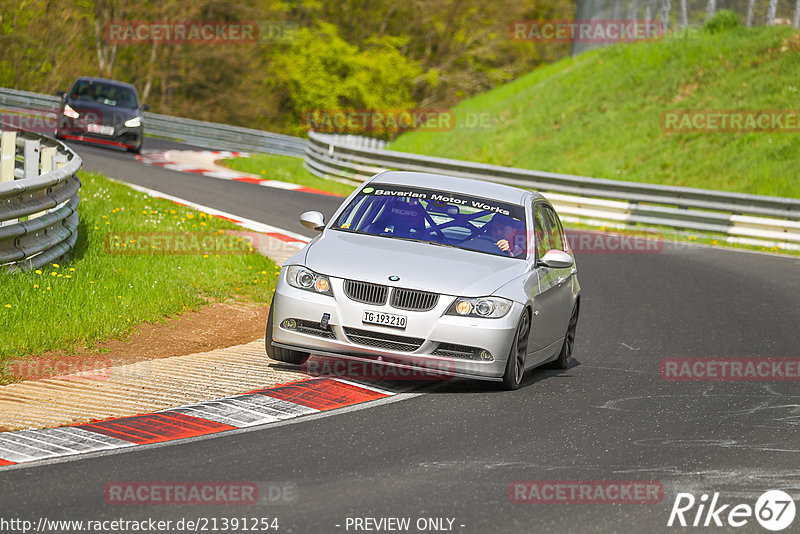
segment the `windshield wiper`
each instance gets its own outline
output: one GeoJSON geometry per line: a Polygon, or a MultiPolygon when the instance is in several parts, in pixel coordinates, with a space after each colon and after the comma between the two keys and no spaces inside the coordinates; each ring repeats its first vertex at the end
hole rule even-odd
{"type": "Polygon", "coordinates": [[[459,246],[446,243],[443,243],[435,241],[428,241],[429,244],[437,246],[452,248],[456,248],[460,249],[463,247],[459,247],[459,246]]]}
{"type": "Polygon", "coordinates": [[[365,235],[374,235],[376,234],[371,234],[366,232],[362,230],[357,230],[353,229],[336,227],[332,227],[331,229],[344,232],[365,235]]]}

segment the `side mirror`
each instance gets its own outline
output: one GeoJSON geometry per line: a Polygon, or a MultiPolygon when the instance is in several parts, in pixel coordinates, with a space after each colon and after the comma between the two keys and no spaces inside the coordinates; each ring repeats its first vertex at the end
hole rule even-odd
{"type": "Polygon", "coordinates": [[[66,98],[66,92],[62,90],[60,90],[55,92],[55,95],[63,99],[66,98]]]}
{"type": "Polygon", "coordinates": [[[573,266],[574,262],[571,256],[566,252],[558,250],[549,250],[543,257],[539,259],[539,265],[543,265],[547,267],[560,269],[563,268],[568,268],[573,266]]]}
{"type": "Polygon", "coordinates": [[[149,104],[143,104],[141,107],[141,109],[143,112],[150,111],[151,107],[149,104]]]}
{"type": "Polygon", "coordinates": [[[317,211],[309,211],[301,214],[300,219],[300,223],[305,227],[317,231],[321,231],[324,229],[325,225],[324,215],[317,211]]]}

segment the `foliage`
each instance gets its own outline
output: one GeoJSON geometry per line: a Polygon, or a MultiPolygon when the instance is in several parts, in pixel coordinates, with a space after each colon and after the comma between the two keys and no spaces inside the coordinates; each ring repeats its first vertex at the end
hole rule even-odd
{"type": "Polygon", "coordinates": [[[124,337],[135,325],[164,319],[214,300],[224,300],[231,297],[266,303],[272,295],[277,277],[275,263],[257,253],[251,253],[246,244],[251,233],[231,234],[227,232],[241,232],[241,228],[221,219],[134,191],[122,184],[110,181],[101,175],[81,173],[82,184],[78,236],[73,259],[39,268],[36,272],[0,273],[0,368],[3,360],[53,350],[67,350],[111,338],[124,337]],[[154,244],[153,237],[159,239],[164,254],[125,253],[126,249],[140,246],[147,238],[154,244]],[[169,235],[177,244],[170,249],[164,246],[169,235]],[[186,236],[185,246],[178,247],[176,236],[186,236]],[[210,249],[202,244],[212,236],[214,240],[210,249]]]}
{"type": "Polygon", "coordinates": [[[302,113],[306,108],[341,107],[448,107],[462,99],[514,79],[534,67],[563,57],[569,50],[568,44],[513,42],[507,33],[510,21],[524,19],[572,19],[574,4],[569,0],[523,0],[513,3],[464,0],[243,0],[236,2],[217,0],[0,0],[0,86],[46,93],[66,89],[78,75],[105,76],[133,83],[155,112],[270,130],[297,133],[303,130],[302,113]],[[219,44],[176,44],[162,43],[115,44],[105,39],[106,24],[120,22],[254,21],[263,27],[285,29],[281,36],[263,35],[255,42],[219,44]]]}
{"type": "Polygon", "coordinates": [[[740,24],[739,15],[734,11],[727,9],[718,11],[703,24],[704,31],[712,34],[719,33],[732,29],[741,25],[740,24]]]}
{"type": "Polygon", "coordinates": [[[800,34],[788,27],[738,28],[716,35],[701,32],[651,43],[622,44],[591,51],[536,70],[508,84],[465,101],[454,108],[457,127],[448,132],[420,131],[403,134],[387,148],[417,153],[584,176],[715,189],[777,196],[800,197],[797,169],[800,140],[796,132],[664,132],[661,114],[671,110],[797,110],[800,34]]]}

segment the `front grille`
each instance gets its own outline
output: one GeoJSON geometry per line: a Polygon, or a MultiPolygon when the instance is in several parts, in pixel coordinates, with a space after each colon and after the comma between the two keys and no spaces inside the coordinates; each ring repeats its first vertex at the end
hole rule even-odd
{"type": "Polygon", "coordinates": [[[346,280],[344,284],[345,292],[349,298],[355,301],[367,304],[376,305],[384,305],[386,301],[388,291],[388,287],[376,284],[350,280],[346,280]]]}
{"type": "Polygon", "coordinates": [[[298,319],[296,322],[295,332],[331,339],[335,339],[335,335],[328,324],[327,329],[323,329],[320,323],[316,322],[298,319]]]}
{"type": "Polygon", "coordinates": [[[354,343],[367,346],[389,350],[405,352],[412,352],[418,349],[424,341],[424,339],[396,335],[345,327],[344,331],[347,337],[354,343]]]}
{"type": "Polygon", "coordinates": [[[482,349],[476,347],[447,343],[440,343],[436,350],[432,354],[437,356],[473,360],[480,360],[480,353],[482,349]]]}
{"type": "Polygon", "coordinates": [[[396,308],[413,311],[427,311],[433,309],[436,305],[439,298],[439,294],[415,290],[404,289],[400,288],[395,288],[392,293],[391,302],[391,306],[396,308]]]}

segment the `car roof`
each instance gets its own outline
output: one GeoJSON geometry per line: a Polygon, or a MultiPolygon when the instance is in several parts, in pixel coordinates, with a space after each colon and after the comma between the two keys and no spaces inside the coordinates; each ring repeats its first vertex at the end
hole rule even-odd
{"type": "Polygon", "coordinates": [[[386,171],[375,176],[369,183],[376,184],[381,183],[403,185],[433,189],[437,189],[450,192],[458,192],[469,195],[521,205],[527,195],[532,195],[534,199],[544,198],[540,193],[501,184],[480,180],[462,178],[431,173],[404,171],[386,171]]]}
{"type": "Polygon", "coordinates": [[[111,85],[115,85],[125,87],[132,89],[136,92],[136,89],[134,85],[124,82],[103,78],[82,76],[76,79],[76,83],[79,81],[100,82],[111,85]]]}

